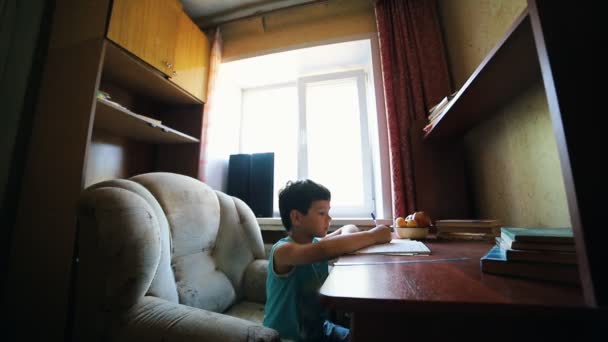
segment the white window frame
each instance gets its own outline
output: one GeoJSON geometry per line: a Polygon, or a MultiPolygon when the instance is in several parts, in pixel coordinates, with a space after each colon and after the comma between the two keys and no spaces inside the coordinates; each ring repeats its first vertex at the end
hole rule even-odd
{"type": "MultiPolygon", "coordinates": [[[[298,179],[304,179],[308,178],[308,160],[307,145],[308,133],[306,120],[307,116],[306,107],[306,85],[311,83],[328,82],[352,78],[356,79],[359,104],[359,120],[361,132],[361,149],[363,178],[363,193],[364,203],[362,207],[342,207],[337,205],[337,203],[332,203],[331,215],[335,217],[367,217],[371,212],[375,212],[375,207],[372,157],[370,136],[368,126],[367,93],[366,78],[366,74],[364,70],[353,70],[312,76],[302,77],[297,80],[299,108],[299,122],[298,147],[298,179]]],[[[331,189],[331,185],[327,185],[331,189]]]]}
{"type": "MultiPolygon", "coordinates": [[[[360,40],[368,40],[371,56],[363,63],[351,62],[355,65],[361,65],[365,75],[367,107],[360,107],[367,109],[367,132],[369,136],[372,162],[373,190],[375,214],[379,222],[392,221],[393,214],[392,201],[392,184],[390,163],[389,142],[386,118],[384,92],[381,77],[379,46],[377,35],[371,34],[361,34],[342,39],[333,39],[306,44],[301,48],[310,48],[327,44],[343,43],[360,40]]],[[[297,83],[298,73],[303,70],[290,70],[282,77],[271,77],[267,80],[256,73],[248,73],[244,68],[248,70],[257,70],[249,64],[238,61],[232,61],[224,70],[232,72],[221,74],[225,76],[224,81],[233,86],[237,92],[224,100],[237,105],[229,108],[233,108],[235,121],[239,120],[244,113],[238,110],[238,106],[242,106],[241,98],[243,91],[251,89],[269,88],[286,85],[290,83],[297,83]],[[239,63],[244,65],[236,67],[239,63]]],[[[223,131],[223,136],[234,136],[233,150],[229,153],[244,153],[240,148],[242,124],[235,122],[230,124],[235,129],[223,131]]],[[[346,220],[356,222],[367,220],[369,224],[374,225],[368,212],[349,217],[335,216],[332,224],[346,220]]],[[[281,225],[276,211],[272,218],[263,219],[274,224],[281,225]]],[[[215,169],[207,172],[216,173],[220,176],[225,177],[225,170],[221,170],[215,169]]],[[[218,182],[217,189],[225,189],[225,179],[223,183],[218,182]]],[[[292,47],[281,50],[275,52],[286,52],[292,50],[292,47]]],[[[261,63],[262,70],[267,70],[268,66],[261,63]]],[[[311,68],[303,72],[315,72],[311,68]]],[[[297,130],[294,134],[298,134],[297,130]]]]}

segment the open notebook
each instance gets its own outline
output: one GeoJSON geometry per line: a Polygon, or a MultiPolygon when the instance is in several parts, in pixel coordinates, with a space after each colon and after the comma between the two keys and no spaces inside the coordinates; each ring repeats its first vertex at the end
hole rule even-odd
{"type": "Polygon", "coordinates": [[[351,254],[376,254],[399,255],[421,255],[430,254],[429,248],[420,241],[405,239],[393,239],[388,243],[376,245],[371,246],[360,249],[351,254]]]}

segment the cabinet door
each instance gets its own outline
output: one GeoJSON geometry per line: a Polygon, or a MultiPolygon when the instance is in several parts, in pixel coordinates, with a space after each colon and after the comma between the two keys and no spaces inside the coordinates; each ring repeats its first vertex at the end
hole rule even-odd
{"type": "Polygon", "coordinates": [[[191,19],[183,12],[180,16],[179,21],[175,53],[175,60],[174,71],[171,75],[171,80],[196,97],[206,102],[206,93],[208,72],[210,48],[208,39],[205,35],[191,19]]]}
{"type": "Polygon", "coordinates": [[[114,0],[108,33],[108,38],[148,63],[167,75],[171,75],[174,62],[174,52],[179,19],[181,12],[181,3],[176,0],[114,0]]]}

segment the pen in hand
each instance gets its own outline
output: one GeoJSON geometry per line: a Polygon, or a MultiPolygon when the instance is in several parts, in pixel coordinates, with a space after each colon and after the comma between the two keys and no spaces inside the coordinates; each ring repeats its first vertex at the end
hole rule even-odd
{"type": "MultiPolygon", "coordinates": [[[[373,221],[375,225],[375,226],[379,226],[380,225],[377,221],[374,213],[372,213],[374,212],[370,213],[373,221]]],[[[393,230],[393,228],[389,226],[387,226],[392,232],[393,230]]]]}

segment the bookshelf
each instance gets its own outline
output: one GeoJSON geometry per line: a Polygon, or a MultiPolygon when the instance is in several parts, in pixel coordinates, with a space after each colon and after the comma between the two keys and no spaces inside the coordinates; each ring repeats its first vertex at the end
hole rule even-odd
{"type": "MultiPolygon", "coordinates": [[[[75,265],[77,226],[75,210],[83,188],[96,182],[117,178],[127,178],[140,173],[160,171],[177,173],[194,177],[198,177],[203,117],[203,102],[134,54],[109,41],[106,37],[113,0],[81,1],[54,1],[48,13],[48,28],[42,30],[48,34],[39,44],[45,65],[38,66],[43,72],[36,94],[35,114],[23,123],[28,144],[21,157],[25,164],[19,195],[15,197],[17,211],[12,236],[10,270],[7,274],[6,292],[15,294],[6,306],[16,313],[16,322],[27,321],[24,317],[39,316],[48,318],[27,334],[50,340],[70,340],[72,293],[71,283],[75,265]],[[97,100],[99,90],[109,92],[112,100],[131,111],[120,111],[97,100]],[[136,119],[136,112],[161,121],[167,132],[147,126],[145,120],[136,119]],[[38,293],[35,303],[22,300],[28,293],[38,293]]],[[[147,33],[138,26],[132,26],[132,30],[147,33]]],[[[208,59],[203,59],[203,66],[208,67],[208,59]]],[[[197,82],[207,82],[205,76],[197,82]]],[[[165,25],[159,21],[153,25],[165,25]]]]}
{"type": "Polygon", "coordinates": [[[110,94],[110,100],[96,98],[93,110],[93,125],[88,147],[86,166],[84,170],[84,187],[105,180],[119,178],[127,178],[137,174],[158,171],[179,173],[193,177],[197,177],[202,122],[203,104],[200,100],[168,79],[159,71],[133,54],[107,39],[102,39],[103,55],[99,82],[97,89],[110,94]]]}
{"type": "Polygon", "coordinates": [[[466,131],[492,116],[499,108],[525,89],[540,80],[541,74],[528,10],[525,10],[509,29],[505,35],[489,53],[453,98],[430,131],[425,136],[425,140],[444,140],[462,136],[466,131]]]}
{"type": "Polygon", "coordinates": [[[608,287],[604,261],[608,259],[608,250],[605,246],[608,236],[608,230],[598,228],[598,223],[604,221],[605,207],[601,199],[604,192],[598,190],[598,186],[605,177],[605,169],[600,161],[598,139],[606,134],[604,125],[594,123],[586,118],[597,112],[597,104],[604,96],[603,87],[597,87],[597,80],[601,78],[605,62],[597,51],[597,42],[601,41],[601,25],[605,20],[598,5],[574,6],[570,3],[542,0],[528,0],[528,7],[513,24],[501,40],[490,52],[455,96],[435,125],[424,137],[425,142],[437,141],[448,142],[443,144],[427,144],[446,146],[461,140],[467,131],[494,115],[499,108],[536,81],[543,82],[563,175],[571,223],[573,229],[582,289],[586,306],[592,308],[605,308],[608,304],[608,287]]]}
{"type": "Polygon", "coordinates": [[[153,120],[149,120],[139,117],[135,114],[108,101],[103,99],[97,99],[97,104],[95,120],[95,127],[107,130],[116,134],[134,139],[134,140],[153,143],[164,143],[168,144],[175,143],[195,143],[200,140],[161,124],[156,124],[153,120]]]}

